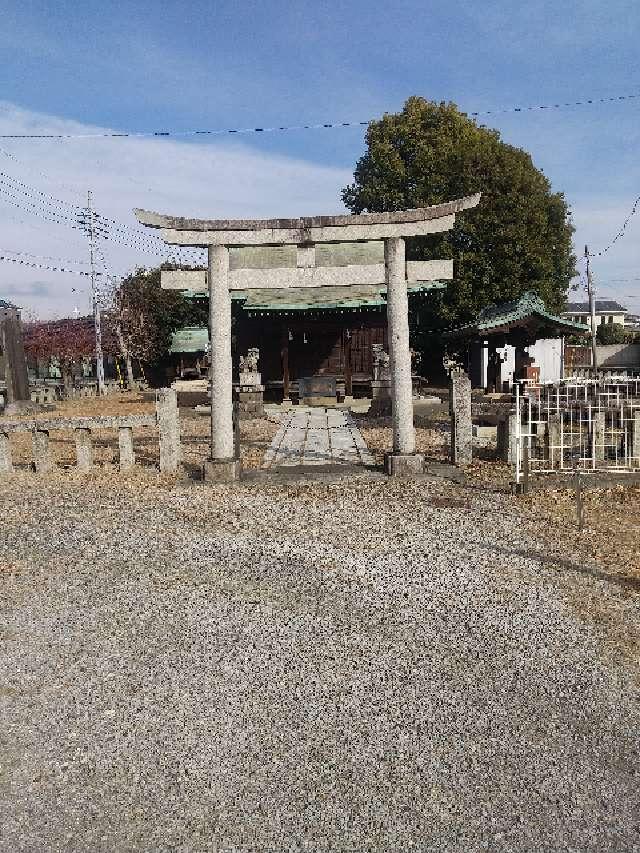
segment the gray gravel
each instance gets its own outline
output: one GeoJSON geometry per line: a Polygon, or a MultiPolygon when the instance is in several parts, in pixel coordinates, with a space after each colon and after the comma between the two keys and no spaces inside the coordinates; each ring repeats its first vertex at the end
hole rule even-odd
{"type": "MultiPolygon", "coordinates": [[[[33,478],[22,474],[0,483],[1,544],[0,757],[0,851],[33,851],[622,851],[640,850],[639,706],[635,675],[614,661],[596,628],[580,620],[556,570],[514,553],[526,545],[508,500],[426,483],[414,484],[367,481],[230,489],[99,478],[85,485],[69,472],[35,487],[33,478]],[[432,506],[445,490],[469,506],[432,506]]],[[[572,582],[610,593],[604,581],[576,576],[572,582]]]]}

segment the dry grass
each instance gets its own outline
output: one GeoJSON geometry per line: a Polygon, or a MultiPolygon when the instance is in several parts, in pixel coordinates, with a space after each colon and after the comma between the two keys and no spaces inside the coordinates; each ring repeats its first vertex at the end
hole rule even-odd
{"type": "MultiPolygon", "coordinates": [[[[418,453],[423,453],[428,460],[437,461],[444,461],[448,456],[449,434],[448,418],[433,418],[428,420],[416,419],[416,448],[418,453]]],[[[384,453],[390,450],[392,446],[392,432],[391,421],[390,417],[378,418],[371,418],[364,416],[355,419],[368,447],[374,457],[376,464],[383,464],[384,453]]]]}

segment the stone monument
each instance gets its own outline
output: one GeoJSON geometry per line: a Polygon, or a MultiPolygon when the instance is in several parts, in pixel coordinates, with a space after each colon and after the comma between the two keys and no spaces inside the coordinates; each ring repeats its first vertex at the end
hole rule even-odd
{"type": "Polygon", "coordinates": [[[37,411],[39,407],[31,401],[26,360],[23,341],[21,324],[17,308],[10,306],[0,307],[0,343],[5,361],[6,404],[4,411],[6,415],[13,415],[26,414],[37,411]]]}
{"type": "Polygon", "coordinates": [[[372,402],[369,410],[369,414],[375,416],[391,415],[391,379],[390,358],[388,353],[384,351],[382,344],[372,344],[373,358],[373,378],[371,383],[372,391],[372,402]]]}
{"type": "Polygon", "coordinates": [[[240,356],[239,363],[239,383],[235,386],[238,402],[238,412],[241,417],[264,417],[264,386],[261,381],[261,374],[258,370],[259,348],[251,347],[245,356],[240,356]]]}
{"type": "Polygon", "coordinates": [[[451,425],[451,460],[453,464],[462,467],[468,466],[472,461],[472,407],[471,382],[468,375],[461,368],[455,367],[450,372],[450,403],[451,425]]]}

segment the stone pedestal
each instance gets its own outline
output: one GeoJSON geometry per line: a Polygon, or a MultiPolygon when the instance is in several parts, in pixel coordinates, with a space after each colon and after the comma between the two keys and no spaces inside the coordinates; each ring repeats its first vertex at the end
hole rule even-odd
{"type": "Polygon", "coordinates": [[[239,384],[242,386],[261,386],[261,373],[257,371],[240,371],[239,378],[239,384]]]}
{"type": "Polygon", "coordinates": [[[417,453],[401,453],[391,452],[384,455],[384,469],[386,474],[393,477],[410,477],[415,476],[424,472],[424,455],[417,453]]]}
{"type": "Polygon", "coordinates": [[[41,408],[39,404],[30,400],[18,400],[7,404],[4,410],[4,416],[18,416],[35,414],[41,410],[41,408]]]}
{"type": "Polygon", "coordinates": [[[451,460],[453,464],[462,467],[469,465],[472,461],[472,428],[471,385],[470,379],[464,371],[456,370],[451,372],[450,383],[451,442],[451,460]]]}
{"type": "Polygon", "coordinates": [[[258,384],[257,385],[245,384],[241,384],[234,386],[236,397],[238,404],[238,413],[241,418],[255,418],[264,417],[264,385],[258,384]]]}
{"type": "Polygon", "coordinates": [[[233,458],[227,459],[206,460],[203,467],[203,478],[205,482],[216,483],[223,483],[235,481],[240,478],[241,468],[241,463],[239,459],[233,458]]]}
{"type": "Polygon", "coordinates": [[[369,414],[375,416],[386,416],[391,414],[392,407],[391,390],[391,381],[389,377],[384,379],[373,379],[371,383],[372,393],[372,402],[369,410],[369,414]]]}

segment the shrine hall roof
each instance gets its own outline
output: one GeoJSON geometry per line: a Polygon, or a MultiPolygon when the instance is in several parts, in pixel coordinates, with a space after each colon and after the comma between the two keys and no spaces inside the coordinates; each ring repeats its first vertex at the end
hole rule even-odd
{"type": "MultiPolygon", "coordinates": [[[[242,303],[242,309],[249,313],[281,313],[323,310],[343,310],[372,308],[386,305],[386,286],[372,285],[351,285],[318,287],[252,289],[231,292],[232,301],[242,303]]],[[[410,294],[446,288],[449,283],[444,281],[431,281],[412,284],[408,284],[407,289],[410,294]]],[[[206,298],[209,294],[192,292],[184,295],[194,298],[206,298]]]]}
{"type": "Polygon", "coordinates": [[[542,299],[534,291],[527,291],[517,300],[488,306],[480,311],[476,320],[446,332],[444,337],[457,338],[471,338],[497,334],[504,334],[517,329],[526,329],[535,330],[538,338],[555,337],[565,334],[583,334],[589,332],[589,326],[573,322],[548,312],[542,299]]]}

